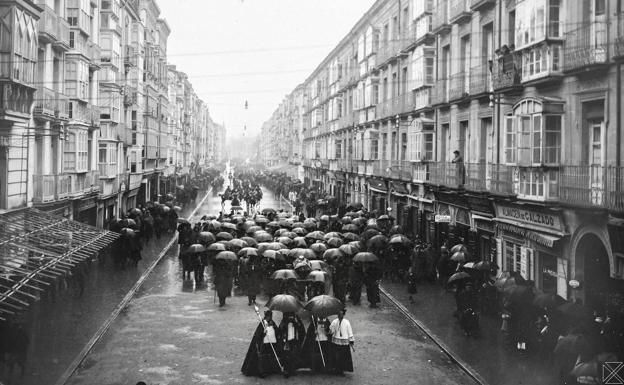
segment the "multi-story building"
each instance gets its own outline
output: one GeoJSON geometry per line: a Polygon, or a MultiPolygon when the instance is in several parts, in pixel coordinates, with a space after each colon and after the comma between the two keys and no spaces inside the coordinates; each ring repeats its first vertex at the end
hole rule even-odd
{"type": "MultiPolygon", "coordinates": [[[[496,262],[504,272],[515,271],[534,281],[539,290],[582,299],[594,307],[624,289],[624,262],[622,186],[622,105],[621,60],[624,56],[621,2],[554,0],[442,0],[416,1],[378,0],[303,83],[303,160],[306,184],[324,189],[344,203],[358,201],[380,214],[388,210],[409,233],[439,246],[445,240],[465,243],[476,258],[496,262]]],[[[262,128],[263,159],[270,163],[282,158],[281,148],[274,148],[278,139],[295,136],[297,125],[283,118],[296,91],[289,95],[262,128]]]]}
{"type": "MultiPolygon", "coordinates": [[[[6,65],[0,69],[2,81],[0,130],[0,210],[11,210],[31,206],[94,225],[104,226],[110,218],[160,194],[158,180],[166,171],[168,154],[176,143],[174,124],[170,119],[166,54],[166,42],[170,31],[154,0],[14,0],[0,2],[0,8],[10,21],[0,47],[0,52],[6,65]]],[[[196,122],[197,127],[188,131],[188,160],[203,163],[220,158],[225,130],[211,121],[205,104],[194,95],[193,105],[186,110],[187,120],[196,122]]]]}

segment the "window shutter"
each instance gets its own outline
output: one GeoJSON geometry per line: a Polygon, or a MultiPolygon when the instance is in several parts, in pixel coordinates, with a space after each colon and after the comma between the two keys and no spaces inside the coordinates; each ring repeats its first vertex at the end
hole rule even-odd
{"type": "Polygon", "coordinates": [[[517,157],[518,157],[517,161],[518,165],[523,166],[530,166],[531,164],[532,155],[531,151],[532,121],[530,116],[519,116],[518,121],[517,136],[518,134],[517,145],[518,150],[517,157]]]}
{"type": "Polygon", "coordinates": [[[505,270],[505,266],[503,266],[503,250],[502,239],[500,238],[495,238],[496,252],[496,264],[502,268],[498,270],[502,272],[504,268],[505,270]]]}
{"type": "Polygon", "coordinates": [[[515,118],[512,116],[506,116],[505,119],[505,142],[506,164],[512,164],[516,163],[516,133],[514,128],[515,118]]]}

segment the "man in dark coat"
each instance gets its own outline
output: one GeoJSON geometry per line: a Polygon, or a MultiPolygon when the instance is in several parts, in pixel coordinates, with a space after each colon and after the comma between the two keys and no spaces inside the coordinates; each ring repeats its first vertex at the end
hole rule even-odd
{"type": "Polygon", "coordinates": [[[348,257],[338,257],[333,265],[334,271],[332,277],[332,284],[334,297],[335,297],[345,304],[346,304],[346,296],[347,288],[349,277],[349,268],[350,263],[348,257]]]}
{"type": "Polygon", "coordinates": [[[214,281],[215,287],[219,301],[219,306],[222,307],[225,305],[227,297],[231,296],[232,286],[233,288],[234,268],[230,262],[230,261],[216,259],[213,264],[214,268],[214,281]]]}
{"type": "Polygon", "coordinates": [[[280,340],[279,330],[272,318],[272,311],[265,311],[265,317],[255,330],[253,337],[243,364],[241,370],[244,375],[249,376],[258,376],[263,378],[270,374],[281,372],[280,365],[277,360],[276,354],[279,350],[277,345],[280,340]]]}
{"type": "Polygon", "coordinates": [[[245,288],[247,293],[248,299],[248,305],[250,306],[255,303],[257,295],[260,294],[263,275],[260,258],[256,256],[250,256],[244,265],[245,283],[245,288]]]}
{"type": "Polygon", "coordinates": [[[380,302],[380,298],[379,281],[382,275],[381,268],[378,263],[366,263],[363,268],[363,282],[366,288],[367,299],[371,308],[376,308],[378,303],[380,302]]]}
{"type": "Polygon", "coordinates": [[[349,295],[351,302],[355,305],[359,305],[361,298],[361,291],[363,283],[363,272],[361,263],[353,263],[349,270],[349,287],[350,291],[349,295]]]}
{"type": "Polygon", "coordinates": [[[307,363],[304,365],[310,368],[315,372],[324,372],[333,367],[330,360],[331,358],[331,345],[329,334],[328,336],[330,323],[328,319],[324,318],[320,319],[315,316],[315,321],[310,323],[307,331],[302,356],[306,359],[307,363]]]}

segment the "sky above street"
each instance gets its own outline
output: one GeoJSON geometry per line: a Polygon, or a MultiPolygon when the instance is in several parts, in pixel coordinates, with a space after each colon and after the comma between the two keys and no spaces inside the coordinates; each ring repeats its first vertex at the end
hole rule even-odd
{"type": "Polygon", "coordinates": [[[246,125],[246,137],[257,135],[263,122],[267,120],[283,98],[307,77],[373,4],[373,0],[157,0],[163,15],[172,29],[168,46],[168,61],[182,71],[188,74],[198,96],[208,104],[213,121],[226,124],[229,137],[242,136],[246,125]]]}

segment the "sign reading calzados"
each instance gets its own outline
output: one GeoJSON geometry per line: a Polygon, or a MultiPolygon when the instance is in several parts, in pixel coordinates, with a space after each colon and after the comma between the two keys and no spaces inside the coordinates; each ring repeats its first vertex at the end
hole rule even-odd
{"type": "Polygon", "coordinates": [[[527,209],[518,207],[496,204],[496,218],[507,219],[532,225],[551,230],[556,230],[560,232],[564,232],[563,224],[560,216],[544,212],[527,209]]]}

